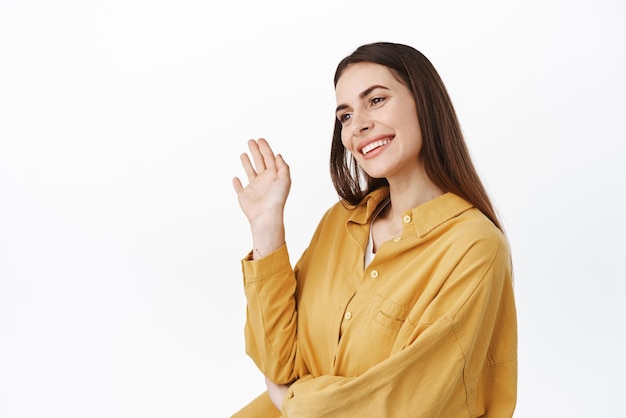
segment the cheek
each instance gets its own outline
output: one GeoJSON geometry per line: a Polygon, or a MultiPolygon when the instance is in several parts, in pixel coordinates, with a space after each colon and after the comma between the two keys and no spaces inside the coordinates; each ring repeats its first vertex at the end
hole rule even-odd
{"type": "Polygon", "coordinates": [[[403,122],[407,129],[406,131],[409,137],[415,142],[414,146],[421,148],[422,144],[422,136],[421,129],[419,124],[419,120],[414,116],[410,115],[410,116],[405,118],[403,122]]]}
{"type": "Polygon", "coordinates": [[[346,149],[350,150],[349,141],[347,133],[346,134],[345,130],[342,130],[341,133],[341,141],[343,145],[346,149]]]}
{"type": "Polygon", "coordinates": [[[420,131],[418,130],[419,131],[414,131],[412,135],[412,149],[419,154],[421,153],[423,142],[422,144],[422,139],[420,131]]]}

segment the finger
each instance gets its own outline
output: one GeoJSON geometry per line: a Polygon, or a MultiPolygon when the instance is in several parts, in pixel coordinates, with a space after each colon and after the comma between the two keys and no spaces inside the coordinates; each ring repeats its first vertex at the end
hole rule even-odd
{"type": "Polygon", "coordinates": [[[241,154],[240,159],[248,180],[248,182],[251,182],[257,175],[257,173],[252,164],[249,157],[246,153],[242,153],[244,154],[241,154]]]}
{"type": "Polygon", "coordinates": [[[263,157],[264,163],[267,168],[273,168],[276,166],[275,157],[274,153],[269,144],[264,138],[259,138],[258,143],[259,149],[263,157]]]}
{"type": "Polygon", "coordinates": [[[256,171],[259,172],[266,170],[266,165],[258,143],[254,140],[249,140],[248,144],[254,163],[255,168],[256,166],[256,171]]]}
{"type": "Polygon", "coordinates": [[[285,170],[289,175],[289,165],[286,163],[281,154],[277,154],[276,157],[276,167],[278,171],[285,170]]]}
{"type": "Polygon", "coordinates": [[[235,177],[232,181],[233,186],[236,192],[239,193],[243,190],[243,186],[239,178],[235,177]]]}
{"type": "Polygon", "coordinates": [[[278,154],[276,158],[277,166],[277,170],[276,172],[279,177],[284,180],[287,181],[287,187],[290,188],[291,182],[290,168],[289,166],[284,160],[281,154],[278,154]]]}

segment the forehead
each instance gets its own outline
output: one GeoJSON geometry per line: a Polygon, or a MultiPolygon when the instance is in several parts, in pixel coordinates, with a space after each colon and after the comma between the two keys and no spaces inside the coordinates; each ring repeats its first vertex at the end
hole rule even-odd
{"type": "Polygon", "coordinates": [[[381,85],[391,90],[395,90],[402,85],[387,66],[369,62],[360,62],[348,66],[343,72],[337,82],[335,90],[336,96],[338,102],[343,102],[358,98],[360,93],[374,85],[381,85]]]}

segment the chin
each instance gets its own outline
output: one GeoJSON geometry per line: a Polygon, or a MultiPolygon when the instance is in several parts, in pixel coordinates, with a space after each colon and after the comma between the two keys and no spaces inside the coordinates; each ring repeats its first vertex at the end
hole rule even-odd
{"type": "Polygon", "coordinates": [[[384,173],[374,172],[368,172],[364,170],[367,175],[372,178],[375,179],[381,179],[386,178],[386,175],[384,173]]]}

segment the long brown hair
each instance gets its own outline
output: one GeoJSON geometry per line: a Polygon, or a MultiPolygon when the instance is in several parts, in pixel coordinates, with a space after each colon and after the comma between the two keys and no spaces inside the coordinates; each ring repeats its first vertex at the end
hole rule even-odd
{"type": "MultiPolygon", "coordinates": [[[[422,132],[422,154],[427,175],[442,191],[454,193],[468,201],[487,216],[502,231],[501,225],[486,191],[475,169],[464,140],[454,108],[443,82],[432,64],[421,52],[407,45],[385,42],[362,45],[338,64],[334,78],[335,85],[345,69],[352,64],[363,62],[371,62],[388,67],[400,81],[410,89],[416,104],[417,114],[422,132]]],[[[343,200],[352,205],[356,205],[368,193],[388,184],[386,178],[372,178],[360,168],[352,155],[343,145],[341,139],[342,124],[335,119],[330,161],[331,178],[338,194],[343,200]]]]}

